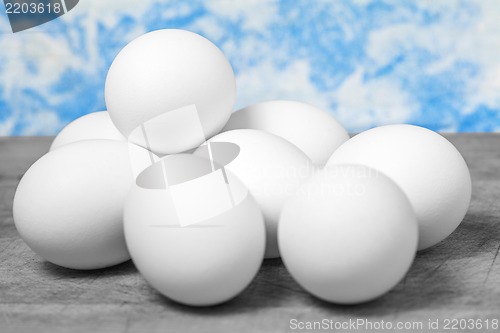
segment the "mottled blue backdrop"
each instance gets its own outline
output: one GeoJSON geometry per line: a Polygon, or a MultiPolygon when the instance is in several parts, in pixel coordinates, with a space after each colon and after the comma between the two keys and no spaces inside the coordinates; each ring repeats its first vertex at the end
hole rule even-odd
{"type": "Polygon", "coordinates": [[[460,1],[419,1],[237,0],[186,1],[82,0],[72,11],[56,20],[23,32],[12,34],[2,3],[0,12],[0,135],[53,135],[70,121],[86,113],[105,109],[103,90],[107,69],[119,50],[132,39],[148,31],[164,28],[182,28],[202,34],[219,46],[228,57],[237,75],[238,93],[236,109],[262,100],[291,99],[303,101],[327,110],[352,132],[390,123],[411,123],[442,131],[500,131],[500,0],[460,1]]]}

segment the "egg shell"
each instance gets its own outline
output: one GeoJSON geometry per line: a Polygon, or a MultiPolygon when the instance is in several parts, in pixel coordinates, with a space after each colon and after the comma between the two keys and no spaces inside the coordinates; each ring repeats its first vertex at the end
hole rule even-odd
{"type": "Polygon", "coordinates": [[[313,163],[322,166],[326,163],[328,159],[337,148],[350,138],[345,129],[328,113],[320,109],[302,102],[286,100],[277,100],[258,103],[241,109],[232,114],[223,131],[227,131],[237,129],[254,129],[266,131],[281,137],[289,141],[301,149],[311,159],[313,163]]]}
{"type": "Polygon", "coordinates": [[[418,227],[415,215],[410,203],[401,189],[390,179],[377,171],[363,166],[347,165],[340,165],[320,171],[298,189],[296,194],[285,203],[281,214],[278,233],[280,251],[284,264],[296,281],[311,294],[326,301],[342,304],[354,304],[371,300],[387,292],[401,280],[408,270],[415,256],[418,236],[418,227]]]}
{"type": "MultiPolygon", "coordinates": [[[[298,148],[286,140],[270,133],[251,129],[240,129],[221,133],[209,140],[210,143],[225,142],[236,144],[240,150],[238,156],[226,165],[226,168],[238,177],[244,183],[259,205],[262,211],[266,225],[266,249],[265,258],[275,258],[280,256],[277,244],[277,226],[282,206],[287,198],[291,196],[299,185],[310,176],[313,167],[309,158],[298,148]]],[[[200,155],[205,151],[200,147],[193,153],[200,155]]],[[[218,161],[220,155],[214,152],[214,160],[218,161]]]]}
{"type": "Polygon", "coordinates": [[[149,283],[162,294],[175,301],[191,306],[207,306],[222,303],[236,296],[248,285],[256,274],[263,259],[265,244],[265,229],[262,215],[257,204],[242,182],[229,172],[225,171],[225,179],[219,167],[216,171],[210,171],[210,161],[197,156],[182,154],[166,156],[156,164],[145,170],[138,178],[128,197],[124,214],[124,226],[127,245],[133,261],[140,272],[149,283]],[[227,202],[227,190],[234,194],[234,203],[227,202]],[[188,211],[195,211],[195,221],[188,211]]]}
{"type": "MultiPolygon", "coordinates": [[[[46,154],[33,164],[22,178],[16,191],[13,206],[13,214],[16,227],[20,235],[30,248],[48,261],[61,266],[74,269],[96,269],[111,266],[128,260],[129,256],[125,243],[122,224],[124,203],[128,192],[135,179],[130,163],[129,145],[125,142],[109,140],[88,140],[65,145],[46,154]]],[[[136,166],[147,163],[147,154],[136,154],[132,157],[146,161],[136,161],[136,166]]]]}
{"type": "Polygon", "coordinates": [[[79,141],[97,139],[105,139],[122,141],[126,141],[126,139],[116,128],[111,120],[107,111],[100,111],[87,114],[74,120],[64,127],[57,135],[51,145],[50,150],[60,147],[67,144],[79,141]]]}
{"type": "Polygon", "coordinates": [[[236,83],[231,66],[221,51],[212,43],[204,37],[188,31],[173,29],[164,29],[147,33],[135,39],[123,48],[114,60],[107,75],[105,86],[105,97],[107,108],[112,120],[121,133],[131,141],[162,155],[182,152],[196,147],[221,130],[229,118],[236,98],[236,83]],[[148,134],[147,139],[141,137],[144,131],[148,134]]]}
{"type": "Polygon", "coordinates": [[[421,250],[432,246],[443,240],[455,230],[463,219],[468,209],[471,198],[471,177],[465,161],[457,149],[447,140],[437,133],[421,127],[410,125],[388,125],[369,130],[357,135],[338,148],[328,161],[327,165],[350,163],[362,164],[376,169],[384,173],[395,181],[407,195],[415,210],[419,223],[419,249],[421,250]]]}

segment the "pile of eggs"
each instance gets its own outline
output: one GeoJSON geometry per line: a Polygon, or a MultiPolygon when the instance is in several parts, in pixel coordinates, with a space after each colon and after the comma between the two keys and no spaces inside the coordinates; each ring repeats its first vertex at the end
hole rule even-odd
{"type": "Polygon", "coordinates": [[[150,284],[165,296],[180,303],[197,306],[215,305],[235,297],[253,280],[265,258],[281,258],[291,275],[304,289],[323,300],[343,304],[365,302],[386,293],[399,282],[409,269],[417,251],[430,247],[446,238],[462,221],[471,200],[471,179],[466,163],[455,147],[439,134],[420,127],[408,125],[388,125],[369,130],[350,138],[344,128],[326,112],[306,104],[292,101],[271,101],[259,103],[232,113],[236,95],[236,82],[231,66],[221,51],[207,39],[187,31],[168,29],[148,33],[132,41],[117,55],[108,72],[105,88],[107,111],[90,113],[72,122],[59,133],[47,154],[34,163],[21,180],[14,199],[13,214],[17,229],[29,247],[48,261],[67,268],[88,270],[108,267],[132,259],[139,271],[150,284]]]}

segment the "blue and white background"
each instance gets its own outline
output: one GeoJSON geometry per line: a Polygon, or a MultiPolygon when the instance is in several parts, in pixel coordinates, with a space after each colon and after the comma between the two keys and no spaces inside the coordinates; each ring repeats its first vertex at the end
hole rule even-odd
{"type": "Polygon", "coordinates": [[[148,31],[164,28],[182,28],[202,34],[219,46],[229,58],[237,77],[238,93],[236,109],[259,101],[273,99],[290,99],[303,101],[327,110],[353,133],[379,125],[391,123],[411,123],[442,131],[500,131],[500,0],[457,1],[434,0],[424,1],[400,1],[266,0],[199,0],[191,1],[81,0],[77,7],[58,19],[26,31],[12,34],[2,2],[0,10],[0,135],[53,135],[70,121],[86,113],[105,109],[103,90],[107,70],[119,50],[134,38],[148,31]]]}

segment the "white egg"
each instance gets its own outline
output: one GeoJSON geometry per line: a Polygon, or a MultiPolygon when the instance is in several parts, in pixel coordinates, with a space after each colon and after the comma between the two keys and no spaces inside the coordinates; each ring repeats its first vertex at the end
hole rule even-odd
{"type": "Polygon", "coordinates": [[[313,106],[301,102],[284,100],[278,100],[258,103],[244,108],[232,114],[223,131],[238,129],[256,129],[266,131],[281,137],[289,141],[301,149],[315,164],[323,166],[335,150],[343,143],[349,139],[349,135],[343,127],[330,115],[326,112],[313,106]]]}
{"type": "MultiPolygon", "coordinates": [[[[238,156],[226,165],[227,169],[236,175],[247,187],[261,208],[266,225],[266,249],[265,258],[272,258],[279,257],[277,242],[277,226],[282,206],[287,198],[291,196],[299,185],[310,176],[312,168],[310,159],[298,148],[286,140],[277,136],[263,131],[248,129],[241,129],[221,133],[209,140],[210,143],[227,142],[235,144],[239,147],[240,151],[238,156]]],[[[213,145],[213,158],[221,164],[227,159],[223,150],[218,150],[218,145],[213,145]]],[[[202,146],[196,150],[193,154],[206,156],[206,147],[202,146]]]]}
{"type": "Polygon", "coordinates": [[[326,165],[349,163],[362,164],[376,169],[384,173],[395,181],[407,195],[415,210],[419,224],[419,250],[432,246],[443,240],[455,230],[462,220],[467,212],[471,197],[471,180],[468,168],[463,158],[457,149],[447,140],[439,134],[421,127],[409,125],[390,125],[372,129],[357,135],[338,148],[326,165]]]}
{"type": "Polygon", "coordinates": [[[106,139],[122,141],[126,141],[126,139],[116,128],[110,118],[108,112],[104,111],[100,111],[87,114],[73,121],[63,128],[55,138],[51,145],[50,150],[60,147],[67,144],[79,141],[95,139],[106,139]]]}
{"type": "MultiPolygon", "coordinates": [[[[69,144],[49,152],[33,164],[22,178],[16,191],[13,207],[13,214],[16,227],[21,236],[30,248],[48,261],[64,267],[76,269],[96,269],[111,266],[128,260],[129,256],[125,243],[122,220],[126,196],[134,181],[134,173],[130,165],[130,157],[145,161],[135,161],[136,166],[141,164],[145,166],[149,162],[148,154],[130,155],[137,149],[129,149],[129,144],[125,142],[106,140],[88,140],[69,144]]],[[[136,147],[144,152],[145,149],[136,147]]]]}
{"type": "Polygon", "coordinates": [[[221,130],[229,118],[236,98],[236,83],[231,66],[221,51],[206,38],[191,32],[173,29],[165,29],[151,32],[137,38],[122,49],[113,62],[106,77],[105,92],[106,105],[112,120],[121,133],[131,141],[159,154],[171,154],[185,151],[196,147],[221,130]]]}
{"type": "Polygon", "coordinates": [[[134,187],[128,197],[124,214],[124,227],[127,245],[133,261],[142,275],[151,285],[168,298],[187,305],[200,306],[214,305],[228,300],[234,297],[248,285],[256,274],[262,262],[265,245],[265,227],[259,207],[242,182],[224,168],[204,158],[187,154],[168,155],[140,174],[134,187]]]}
{"type": "Polygon", "coordinates": [[[414,212],[408,199],[399,187],[390,179],[384,175],[364,166],[348,165],[341,165],[321,170],[297,190],[297,194],[286,202],[281,215],[278,233],[281,256],[286,267],[297,282],[308,291],[317,297],[330,302],[345,304],[353,304],[371,300],[387,292],[399,282],[408,270],[414,258],[417,246],[418,226],[414,212]]]}

